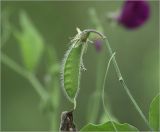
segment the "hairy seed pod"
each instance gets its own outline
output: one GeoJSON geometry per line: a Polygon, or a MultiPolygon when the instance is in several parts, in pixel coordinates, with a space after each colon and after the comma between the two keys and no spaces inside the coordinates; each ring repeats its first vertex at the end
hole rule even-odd
{"type": "Polygon", "coordinates": [[[100,33],[93,29],[88,29],[83,31],[79,31],[81,30],[77,28],[78,33],[71,41],[71,45],[69,49],[66,53],[63,61],[62,70],[62,85],[65,92],[70,101],[74,103],[74,109],[76,106],[76,98],[78,94],[80,82],[81,73],[81,69],[84,70],[86,70],[83,64],[83,56],[86,51],[87,47],[88,38],[90,33],[92,32],[97,34],[102,38],[104,39],[105,37],[104,35],[100,33]]]}
{"type": "Polygon", "coordinates": [[[75,44],[72,44],[68,51],[67,52],[64,58],[63,65],[62,78],[63,82],[62,82],[64,89],[67,94],[67,97],[71,100],[69,101],[74,102],[74,100],[76,97],[79,89],[80,79],[80,75],[82,62],[83,50],[85,45],[81,42],[77,42],[75,43],[79,46],[75,46],[75,44]]]}

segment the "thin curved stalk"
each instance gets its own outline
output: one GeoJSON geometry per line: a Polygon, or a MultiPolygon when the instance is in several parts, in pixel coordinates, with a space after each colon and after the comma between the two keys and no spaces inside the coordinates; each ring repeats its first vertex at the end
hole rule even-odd
{"type": "MultiPolygon", "coordinates": [[[[102,76],[104,72],[103,68],[102,67],[104,64],[104,60],[102,59],[98,59],[96,71],[97,71],[96,78],[96,89],[93,93],[93,94],[90,98],[91,101],[93,101],[93,104],[90,106],[88,108],[89,114],[88,112],[88,117],[87,117],[89,121],[91,121],[93,123],[97,123],[98,121],[99,109],[101,105],[101,93],[103,80],[103,76],[102,76]]],[[[103,32],[103,30],[101,26],[98,26],[98,22],[99,24],[98,20],[91,10],[89,10],[89,15],[91,20],[93,24],[93,26],[95,26],[97,31],[102,32],[103,32]]],[[[103,58],[107,55],[105,54],[107,53],[103,52],[101,53],[100,54],[100,58],[103,58]]]]}
{"type": "Polygon", "coordinates": [[[103,106],[106,116],[106,118],[107,116],[110,122],[111,120],[111,123],[113,126],[116,132],[117,132],[117,129],[115,125],[110,117],[110,116],[106,108],[105,102],[104,99],[104,93],[106,92],[104,92],[106,81],[106,77],[107,79],[108,72],[110,65],[111,62],[115,55],[115,53],[113,53],[109,60],[106,70],[103,82],[102,95],[102,100],[103,106]]]}
{"type": "MultiPolygon", "coordinates": [[[[119,68],[115,57],[113,57],[112,61],[117,74],[117,76],[119,80],[119,81],[123,87],[125,91],[129,97],[131,101],[142,118],[148,127],[152,130],[150,127],[149,123],[147,119],[140,108],[132,95],[129,90],[122,76],[119,68]]],[[[113,54],[111,53],[113,53],[109,43],[108,40],[105,40],[107,48],[108,48],[110,56],[113,54]]]]}

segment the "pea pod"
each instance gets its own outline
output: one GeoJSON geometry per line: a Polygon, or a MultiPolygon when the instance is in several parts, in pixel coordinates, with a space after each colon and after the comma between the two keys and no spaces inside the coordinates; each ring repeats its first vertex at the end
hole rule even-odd
{"type": "Polygon", "coordinates": [[[78,33],[71,42],[72,43],[69,49],[66,53],[63,61],[62,70],[62,82],[63,88],[67,96],[72,103],[73,101],[75,105],[76,104],[75,97],[76,99],[79,89],[81,73],[81,69],[85,69],[83,63],[83,55],[86,50],[87,46],[87,40],[90,32],[94,32],[98,34],[102,37],[104,38],[104,36],[103,35],[99,33],[94,30],[85,30],[82,32],[78,29],[77,28],[78,33]]]}
{"type": "Polygon", "coordinates": [[[78,43],[76,43],[72,44],[68,51],[67,52],[64,59],[63,70],[63,81],[64,89],[67,94],[67,97],[69,97],[70,101],[74,102],[74,98],[75,98],[77,94],[79,89],[80,79],[80,73],[82,61],[83,51],[84,46],[85,46],[83,42],[77,42],[81,44],[78,44],[78,46],[74,46],[78,43]]]}

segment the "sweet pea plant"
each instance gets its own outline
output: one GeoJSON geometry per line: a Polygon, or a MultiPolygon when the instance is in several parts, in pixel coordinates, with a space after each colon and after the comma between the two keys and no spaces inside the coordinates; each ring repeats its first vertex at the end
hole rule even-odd
{"type": "MultiPolygon", "coordinates": [[[[9,34],[2,39],[2,43],[3,45],[12,33],[19,45],[23,62],[23,66],[20,65],[13,60],[4,53],[1,53],[1,62],[25,78],[32,86],[39,95],[41,99],[41,107],[44,113],[49,113],[50,117],[51,125],[51,130],[70,131],[139,131],[137,127],[127,123],[121,123],[113,119],[108,111],[105,101],[104,96],[105,85],[110,65],[113,64],[115,71],[117,75],[117,78],[139,114],[148,128],[149,131],[160,131],[159,120],[159,105],[160,95],[158,94],[153,100],[150,105],[149,112],[149,118],[145,117],[145,116],[132,95],[127,86],[123,78],[116,59],[116,53],[112,51],[111,47],[108,40],[110,36],[106,36],[102,26],[101,22],[98,17],[94,8],[91,8],[89,11],[90,18],[93,25],[93,29],[86,29],[82,31],[77,27],[77,33],[74,38],[70,42],[70,46],[64,56],[62,64],[57,61],[57,55],[56,50],[52,47],[44,47],[44,40],[32,23],[25,12],[21,12],[20,17],[21,31],[19,31],[12,25],[8,23],[7,27],[3,27],[5,32],[7,30],[9,34]],[[74,122],[74,118],[76,115],[74,114],[77,104],[77,97],[79,93],[81,76],[82,72],[87,72],[84,63],[84,55],[87,51],[88,44],[94,45],[96,49],[99,53],[102,48],[102,43],[105,45],[110,56],[110,58],[106,67],[106,71],[103,80],[101,95],[101,99],[106,118],[106,122],[99,124],[95,124],[89,123],[79,130],[77,128],[76,122],[74,122]],[[57,122],[59,109],[60,105],[60,90],[61,86],[68,100],[73,104],[73,108],[70,110],[62,112],[61,117],[61,123],[57,122]],[[44,55],[45,61],[48,65],[45,68],[44,79],[42,84],[40,80],[36,75],[36,70],[42,55],[44,55]],[[59,78],[61,79],[61,84],[59,82],[59,78]],[[61,74],[61,78],[59,76],[59,72],[61,74]],[[17,32],[11,32],[14,30],[17,32]]],[[[108,18],[112,20],[112,22],[119,24],[130,30],[137,28],[141,26],[146,22],[149,17],[150,9],[147,1],[142,0],[138,1],[133,1],[127,0],[124,4],[123,9],[118,13],[112,13],[108,15],[108,18]]],[[[93,104],[93,108],[89,113],[95,113],[97,112],[93,104]]],[[[91,121],[96,119],[92,117],[91,121]]]]}
{"type": "MultiPolygon", "coordinates": [[[[94,9],[90,9],[90,15],[93,22],[97,29],[98,29],[102,32],[99,32],[95,30],[89,29],[82,31],[81,31],[77,27],[77,34],[71,42],[71,45],[69,49],[66,53],[63,61],[62,68],[62,85],[66,94],[68,98],[74,105],[73,110],[66,112],[62,113],[60,130],[63,131],[76,131],[76,127],[73,121],[73,117],[72,113],[76,108],[76,98],[78,94],[80,85],[81,71],[85,71],[86,69],[84,66],[83,60],[83,56],[86,51],[87,51],[87,47],[88,43],[92,42],[89,38],[89,34],[95,33],[100,36],[100,38],[104,41],[105,41],[106,46],[110,55],[110,59],[107,66],[106,71],[104,78],[102,92],[101,96],[102,96],[103,107],[105,112],[106,117],[110,120],[109,121],[103,124],[89,124],[85,126],[80,130],[83,131],[138,131],[138,128],[126,123],[121,124],[121,123],[113,121],[112,120],[106,108],[104,100],[104,91],[106,79],[107,74],[109,69],[110,63],[112,60],[119,81],[122,85],[127,94],[138,112],[148,127],[148,130],[154,131],[158,131],[159,129],[159,100],[160,96],[158,95],[154,98],[152,103],[151,103],[149,115],[149,122],[148,120],[145,116],[133,97],[128,88],[122,76],[118,65],[115,56],[108,41],[108,36],[106,39],[106,36],[102,33],[104,33],[103,29],[94,9]],[[154,107],[156,106],[157,108],[154,107]]],[[[124,3],[124,8],[119,16],[112,16],[117,22],[123,25],[127,28],[133,29],[143,25],[148,18],[149,16],[149,7],[147,2],[145,1],[126,1],[125,5],[124,3]]],[[[95,46],[98,51],[101,49],[101,43],[98,39],[98,41],[95,41],[95,46]]]]}

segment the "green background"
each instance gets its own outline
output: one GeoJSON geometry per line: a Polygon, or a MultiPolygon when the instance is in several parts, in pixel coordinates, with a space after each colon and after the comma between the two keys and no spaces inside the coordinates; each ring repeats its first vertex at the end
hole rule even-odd
{"type": "MultiPolygon", "coordinates": [[[[88,15],[88,9],[91,7],[95,8],[101,21],[103,22],[103,26],[112,48],[116,51],[116,57],[125,80],[131,92],[147,117],[148,117],[149,104],[153,98],[158,92],[158,78],[159,70],[158,64],[159,58],[158,54],[159,50],[159,5],[158,1],[150,1],[151,12],[149,20],[140,28],[133,30],[128,30],[120,26],[112,27],[106,18],[107,13],[121,8],[123,2],[119,1],[109,2],[110,1],[96,2],[47,2],[40,1],[30,2],[8,2],[2,1],[2,11],[10,11],[10,23],[19,29],[19,15],[21,10],[25,10],[28,15],[37,29],[43,37],[45,41],[45,45],[52,45],[54,46],[58,56],[58,61],[61,62],[66,51],[69,46],[69,38],[74,36],[76,33],[76,27],[82,29],[93,28],[91,22],[90,18],[88,15]]],[[[50,121],[46,115],[42,114],[39,108],[40,100],[37,94],[29,83],[22,77],[18,74],[2,64],[1,67],[1,112],[1,121],[2,129],[7,131],[12,130],[16,131],[21,130],[43,131],[50,130],[50,121]]],[[[97,77],[96,68],[98,60],[104,60],[102,67],[102,71],[106,65],[108,54],[104,45],[102,53],[97,53],[93,45],[89,45],[87,53],[84,58],[84,62],[87,72],[82,72],[81,87],[77,100],[77,107],[74,116],[77,127],[80,128],[89,122],[93,122],[87,119],[91,109],[93,108],[89,105],[94,102],[89,100],[95,90],[97,77]],[[101,54],[106,51],[106,56],[102,58],[101,54]]],[[[143,121],[137,112],[118,81],[112,65],[110,70],[105,91],[106,101],[112,114],[117,119],[122,123],[127,122],[130,124],[135,126],[141,130],[146,130],[147,128],[143,121]]],[[[2,52],[9,56],[18,63],[21,64],[21,57],[18,45],[13,35],[12,34],[3,47],[1,48],[2,52]]],[[[53,111],[58,114],[59,118],[57,119],[58,125],[60,121],[60,112],[70,110],[73,105],[68,101],[60,87],[60,95],[61,99],[60,104],[60,109],[57,111],[53,111]]],[[[40,81],[43,77],[44,66],[38,65],[37,75],[40,81]]],[[[103,112],[102,105],[100,105],[98,116],[100,118],[103,112]]],[[[100,123],[99,118],[95,123],[100,123]]]]}

